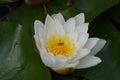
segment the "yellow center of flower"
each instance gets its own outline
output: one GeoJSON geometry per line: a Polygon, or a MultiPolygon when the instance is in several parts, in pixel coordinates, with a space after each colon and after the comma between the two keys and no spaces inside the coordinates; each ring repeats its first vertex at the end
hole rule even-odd
{"type": "Polygon", "coordinates": [[[74,40],[70,40],[68,36],[66,35],[64,35],[62,36],[57,34],[55,35],[50,36],[47,42],[47,48],[49,52],[50,52],[55,56],[59,55],[60,54],[61,54],[67,57],[71,56],[74,52],[75,50],[74,40]]]}

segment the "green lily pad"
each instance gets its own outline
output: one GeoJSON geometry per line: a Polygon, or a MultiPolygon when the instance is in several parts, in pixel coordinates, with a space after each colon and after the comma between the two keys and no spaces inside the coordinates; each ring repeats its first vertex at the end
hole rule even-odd
{"type": "Polygon", "coordinates": [[[86,20],[90,22],[97,16],[101,14],[103,12],[107,10],[115,5],[117,5],[120,1],[120,0],[73,0],[74,4],[74,5],[78,11],[79,12],[84,12],[86,15],[86,20]]]}
{"type": "Polygon", "coordinates": [[[0,0],[0,3],[7,3],[16,1],[18,0],[0,0]]]}
{"type": "Polygon", "coordinates": [[[120,4],[118,5],[117,5],[113,7],[106,12],[106,16],[107,16],[112,19],[119,23],[120,23],[120,17],[119,13],[120,15],[119,7],[120,9],[120,4]]]}
{"type": "Polygon", "coordinates": [[[50,74],[48,70],[42,63],[39,57],[39,54],[36,54],[35,48],[36,47],[32,45],[33,43],[32,39],[31,41],[28,35],[21,25],[15,24],[8,22],[0,22],[0,53],[0,80],[50,80],[50,74]]]}

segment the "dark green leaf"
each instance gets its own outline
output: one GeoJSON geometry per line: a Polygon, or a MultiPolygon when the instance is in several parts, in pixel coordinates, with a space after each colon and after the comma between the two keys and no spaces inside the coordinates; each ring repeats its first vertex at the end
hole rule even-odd
{"type": "Polygon", "coordinates": [[[0,0],[0,3],[5,3],[17,1],[18,0],[0,0]]]}
{"type": "Polygon", "coordinates": [[[10,15],[12,16],[9,16],[8,20],[14,22],[15,23],[19,23],[23,25],[26,29],[31,37],[33,37],[33,30],[34,22],[35,20],[39,20],[39,19],[43,21],[44,21],[45,15],[46,15],[43,9],[43,6],[39,5],[32,6],[30,5],[25,4],[23,5],[17,10],[12,14],[10,15]]]}
{"type": "Polygon", "coordinates": [[[53,72],[52,80],[78,80],[78,78],[74,77],[71,75],[62,75],[54,73],[53,72]]]}
{"type": "Polygon", "coordinates": [[[78,12],[84,12],[86,15],[87,22],[88,20],[90,22],[91,21],[97,16],[106,10],[112,7],[120,2],[120,0],[73,0],[74,4],[74,5],[78,10],[78,12]]]}
{"type": "Polygon", "coordinates": [[[119,5],[113,7],[106,12],[106,16],[107,16],[112,19],[119,23],[120,23],[120,9],[119,11],[120,7],[120,3],[119,5]]]}
{"type": "Polygon", "coordinates": [[[50,80],[50,75],[47,69],[42,63],[39,56],[35,50],[35,46],[33,46],[33,42],[29,37],[25,30],[24,30],[22,26],[14,24],[7,22],[0,22],[0,53],[0,80],[50,80]]]}

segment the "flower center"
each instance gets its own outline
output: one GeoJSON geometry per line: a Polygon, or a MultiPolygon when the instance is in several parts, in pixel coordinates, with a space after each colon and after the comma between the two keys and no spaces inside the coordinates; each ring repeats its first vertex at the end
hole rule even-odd
{"type": "Polygon", "coordinates": [[[47,48],[49,52],[50,52],[55,56],[59,55],[60,54],[64,55],[64,56],[68,57],[72,55],[74,53],[75,49],[74,41],[69,39],[70,38],[66,35],[63,35],[63,36],[56,34],[58,35],[54,35],[50,36],[47,42],[47,48]]]}

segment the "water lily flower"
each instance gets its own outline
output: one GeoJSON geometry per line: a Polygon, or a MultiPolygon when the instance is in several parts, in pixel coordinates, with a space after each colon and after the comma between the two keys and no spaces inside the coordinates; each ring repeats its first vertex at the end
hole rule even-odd
{"type": "Polygon", "coordinates": [[[104,39],[102,39],[95,37],[89,38],[88,27],[89,23],[85,23],[84,13],[81,13],[65,21],[63,15],[60,13],[49,16],[51,15],[47,15],[45,22],[45,24],[38,20],[36,20],[34,24],[34,28],[35,32],[34,37],[36,45],[42,60],[45,65],[50,68],[56,72],[61,74],[65,74],[69,71],[73,70],[74,69],[79,69],[88,68],[96,65],[100,63],[101,61],[101,59],[95,56],[104,46],[106,42],[104,39]]]}

